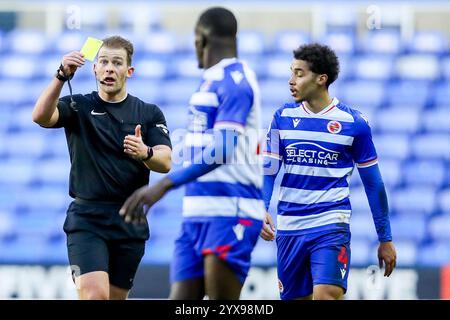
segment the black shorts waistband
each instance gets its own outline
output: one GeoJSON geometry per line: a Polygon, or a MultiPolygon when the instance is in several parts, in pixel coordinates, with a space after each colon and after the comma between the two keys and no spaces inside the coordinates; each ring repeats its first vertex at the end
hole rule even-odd
{"type": "Polygon", "coordinates": [[[76,197],[74,201],[75,203],[84,205],[101,206],[113,206],[117,207],[122,205],[124,203],[122,202],[104,201],[93,200],[89,200],[83,199],[76,197]]]}

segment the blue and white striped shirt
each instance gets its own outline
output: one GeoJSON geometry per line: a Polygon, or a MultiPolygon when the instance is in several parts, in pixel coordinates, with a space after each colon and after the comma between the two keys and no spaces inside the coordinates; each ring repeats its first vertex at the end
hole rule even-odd
{"type": "Polygon", "coordinates": [[[223,60],[211,68],[205,70],[200,88],[190,98],[188,132],[185,138],[185,152],[189,152],[190,156],[185,159],[185,166],[191,164],[193,158],[214,142],[214,130],[226,129],[238,132],[237,143],[235,149],[233,162],[221,166],[186,185],[186,191],[183,200],[183,216],[192,219],[210,217],[236,216],[263,220],[265,210],[262,198],[263,168],[260,160],[258,138],[255,134],[260,127],[260,96],[255,74],[249,69],[247,65],[235,58],[223,60]]]}
{"type": "Polygon", "coordinates": [[[367,167],[377,163],[377,154],[372,140],[370,127],[360,112],[346,106],[334,98],[331,104],[320,112],[316,114],[307,109],[303,104],[287,104],[276,111],[267,135],[267,144],[265,155],[282,161],[284,168],[284,173],[280,187],[278,207],[277,228],[279,234],[300,234],[320,230],[338,228],[348,228],[351,212],[351,207],[349,197],[349,181],[355,165],[359,167],[367,167]]]}

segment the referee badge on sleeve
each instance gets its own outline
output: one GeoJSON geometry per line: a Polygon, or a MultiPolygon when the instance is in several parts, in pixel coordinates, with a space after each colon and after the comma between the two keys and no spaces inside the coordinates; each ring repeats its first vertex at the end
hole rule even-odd
{"type": "Polygon", "coordinates": [[[169,134],[169,130],[168,130],[167,126],[166,126],[163,124],[156,124],[156,127],[160,128],[164,133],[168,135],[169,134]]]}

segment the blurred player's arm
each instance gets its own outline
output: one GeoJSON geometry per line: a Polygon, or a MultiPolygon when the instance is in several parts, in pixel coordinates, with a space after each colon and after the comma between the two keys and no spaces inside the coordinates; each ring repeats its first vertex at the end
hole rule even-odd
{"type": "MultiPolygon", "coordinates": [[[[34,122],[44,127],[52,127],[57,123],[59,118],[58,101],[64,82],[54,77],[47,87],[39,97],[34,107],[32,114],[32,118],[34,122]]],[[[82,66],[84,63],[84,59],[82,54],[78,52],[71,52],[63,57],[62,63],[64,75],[59,71],[61,76],[73,74],[77,68],[82,66]]]]}
{"type": "Polygon", "coordinates": [[[214,142],[207,147],[200,153],[196,155],[190,165],[167,175],[152,187],[145,186],[137,190],[129,197],[120,210],[120,214],[125,217],[125,222],[144,222],[145,216],[140,216],[140,212],[139,208],[146,204],[149,208],[160,199],[169,190],[180,186],[190,182],[214,170],[224,164],[228,163],[232,160],[237,142],[238,132],[225,129],[215,130],[216,133],[214,142]],[[215,160],[211,163],[205,162],[205,159],[211,158],[215,160]]]}

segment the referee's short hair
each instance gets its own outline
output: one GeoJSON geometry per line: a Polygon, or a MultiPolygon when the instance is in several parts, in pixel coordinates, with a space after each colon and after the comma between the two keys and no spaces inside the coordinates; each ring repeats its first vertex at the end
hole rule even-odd
{"type": "Polygon", "coordinates": [[[134,53],[134,48],[132,43],[128,40],[120,36],[114,35],[116,36],[111,36],[103,39],[102,41],[103,41],[102,47],[115,48],[113,49],[121,48],[125,49],[125,50],[127,54],[127,62],[128,66],[131,66],[133,53],[134,53]]]}
{"type": "Polygon", "coordinates": [[[237,31],[237,21],[233,13],[229,10],[222,7],[212,7],[203,12],[200,16],[198,20],[197,26],[201,26],[207,30],[210,36],[221,37],[236,37],[237,31]]]}

